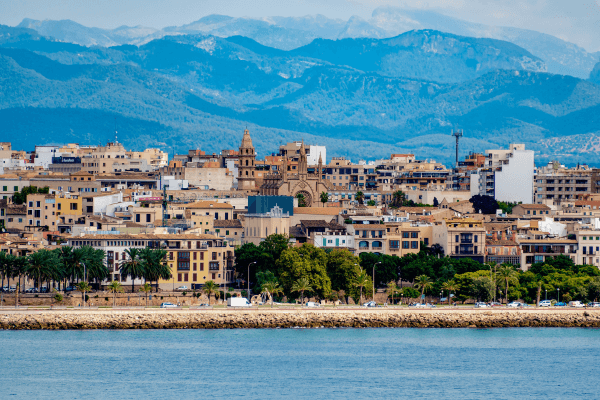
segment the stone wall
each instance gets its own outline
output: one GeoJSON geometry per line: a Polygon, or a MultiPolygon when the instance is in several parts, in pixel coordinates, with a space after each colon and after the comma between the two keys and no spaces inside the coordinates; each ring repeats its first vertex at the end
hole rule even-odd
{"type": "Polygon", "coordinates": [[[156,310],[74,310],[30,311],[0,310],[0,329],[49,329],[53,330],[70,329],[189,329],[254,328],[300,328],[337,327],[368,328],[377,327],[448,328],[536,327],[600,327],[600,310],[475,310],[388,310],[384,309],[318,310],[280,310],[276,309],[232,310],[185,310],[160,309],[156,310]]]}

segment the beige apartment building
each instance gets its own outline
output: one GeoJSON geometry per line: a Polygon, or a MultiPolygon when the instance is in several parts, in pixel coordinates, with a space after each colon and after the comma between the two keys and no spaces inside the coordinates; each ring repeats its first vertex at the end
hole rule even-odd
{"type": "Polygon", "coordinates": [[[401,223],[385,223],[386,231],[387,246],[388,252],[385,254],[401,257],[412,253],[416,253],[420,252],[421,232],[418,227],[414,227],[408,222],[401,223]]]}
{"type": "Polygon", "coordinates": [[[555,166],[548,166],[539,170],[535,180],[535,203],[540,204],[548,203],[555,204],[583,199],[583,197],[592,193],[596,193],[598,185],[596,183],[600,177],[598,173],[600,170],[596,170],[580,168],[576,169],[568,169],[555,166]]]}
{"type": "Polygon", "coordinates": [[[289,213],[283,213],[279,207],[274,207],[271,212],[260,214],[246,214],[243,225],[244,227],[244,234],[243,243],[251,243],[258,245],[271,234],[278,234],[289,235],[290,231],[290,218],[289,213]]]}
{"type": "Polygon", "coordinates": [[[444,250],[444,254],[452,258],[463,258],[467,257],[482,263],[485,261],[486,230],[482,221],[471,218],[453,218],[451,219],[445,219],[440,223],[435,225],[433,228],[434,243],[439,244],[444,250]]]}

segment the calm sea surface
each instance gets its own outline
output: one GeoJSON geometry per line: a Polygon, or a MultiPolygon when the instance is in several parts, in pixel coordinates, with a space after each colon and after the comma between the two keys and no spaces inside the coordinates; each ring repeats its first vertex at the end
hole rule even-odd
{"type": "Polygon", "coordinates": [[[497,399],[530,398],[600,398],[600,330],[596,329],[520,329],[320,329],[262,330],[81,331],[0,331],[0,398],[115,399],[176,398],[180,399],[223,398],[404,398],[408,397],[497,399]]]}

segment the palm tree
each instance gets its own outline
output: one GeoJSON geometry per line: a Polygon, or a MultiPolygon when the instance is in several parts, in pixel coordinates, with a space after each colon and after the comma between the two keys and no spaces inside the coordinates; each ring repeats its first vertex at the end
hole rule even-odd
{"type": "Polygon", "coordinates": [[[148,307],[148,293],[151,292],[152,288],[151,284],[147,283],[146,283],[140,287],[139,290],[141,292],[145,293],[146,301],[146,307],[148,307]]]}
{"type": "Polygon", "coordinates": [[[211,303],[210,295],[215,294],[218,292],[219,286],[213,281],[212,280],[205,282],[205,283],[202,290],[206,294],[207,294],[209,301],[209,306],[211,303]]]}
{"type": "Polygon", "coordinates": [[[451,293],[456,291],[457,289],[458,291],[459,286],[454,280],[450,280],[448,281],[443,283],[442,285],[442,289],[448,291],[448,305],[450,305],[451,293]]]}
{"type": "Polygon", "coordinates": [[[116,281],[112,281],[108,286],[108,288],[113,294],[113,309],[116,305],[116,301],[115,297],[116,293],[119,293],[124,291],[124,290],[120,282],[116,281]]]}
{"type": "Polygon", "coordinates": [[[163,249],[153,249],[145,248],[140,251],[139,257],[142,263],[144,274],[144,279],[151,282],[156,282],[156,292],[158,292],[158,282],[160,279],[167,280],[171,279],[172,275],[170,267],[167,265],[166,261],[167,251],[163,249]]]}
{"type": "Polygon", "coordinates": [[[360,206],[361,205],[362,205],[364,201],[364,193],[362,191],[358,191],[355,196],[356,199],[360,206]]]}
{"type": "Polygon", "coordinates": [[[125,251],[127,257],[121,264],[120,268],[120,272],[122,276],[129,276],[132,280],[132,287],[131,292],[134,293],[134,282],[135,278],[142,278],[144,275],[144,264],[140,258],[141,250],[136,248],[130,248],[125,251]]]}
{"type": "Polygon", "coordinates": [[[323,204],[323,207],[325,207],[325,204],[328,202],[329,198],[328,194],[325,192],[321,192],[320,195],[320,200],[323,204]]]}
{"type": "Polygon", "coordinates": [[[392,201],[391,206],[397,208],[403,206],[405,201],[406,201],[406,195],[400,190],[397,191],[392,194],[392,201]]]}
{"type": "Polygon", "coordinates": [[[265,293],[270,297],[271,301],[271,309],[273,306],[274,295],[278,294],[283,293],[283,289],[279,285],[277,282],[271,281],[266,281],[262,286],[262,292],[260,293],[265,293]]]}
{"type": "Polygon", "coordinates": [[[421,290],[421,302],[423,302],[423,296],[425,291],[430,289],[433,285],[433,283],[427,275],[420,275],[415,278],[414,285],[414,287],[421,290]]]}
{"type": "Polygon", "coordinates": [[[60,265],[60,261],[55,253],[46,249],[42,249],[34,253],[29,254],[27,257],[28,262],[25,268],[26,274],[35,281],[38,288],[41,287],[41,281],[60,275],[57,270],[60,265]]]}
{"type": "Polygon", "coordinates": [[[296,197],[298,200],[298,206],[301,207],[307,207],[305,196],[301,193],[298,193],[296,196],[296,197]]]}
{"type": "Polygon", "coordinates": [[[305,291],[309,292],[313,290],[308,279],[309,278],[303,277],[294,282],[291,288],[292,293],[293,292],[300,292],[301,294],[301,305],[304,305],[304,293],[305,291]]]}
{"type": "Polygon", "coordinates": [[[506,287],[505,295],[506,303],[508,303],[508,295],[509,283],[518,284],[518,275],[516,269],[512,265],[503,263],[500,267],[497,272],[498,279],[505,283],[506,287]]]}
{"type": "Polygon", "coordinates": [[[387,292],[389,297],[391,294],[392,300],[392,304],[394,304],[394,297],[395,295],[398,291],[398,287],[395,281],[390,281],[387,286],[387,292]]]}
{"type": "Polygon", "coordinates": [[[85,307],[85,301],[86,303],[85,297],[85,293],[91,291],[91,287],[89,286],[88,282],[83,281],[78,283],[77,288],[81,293],[82,291],[83,300],[82,300],[85,307]]]}
{"type": "Polygon", "coordinates": [[[361,273],[357,276],[356,281],[354,285],[360,288],[360,294],[359,301],[362,306],[362,292],[363,288],[368,286],[370,278],[368,274],[367,274],[365,270],[361,269],[361,273]]]}

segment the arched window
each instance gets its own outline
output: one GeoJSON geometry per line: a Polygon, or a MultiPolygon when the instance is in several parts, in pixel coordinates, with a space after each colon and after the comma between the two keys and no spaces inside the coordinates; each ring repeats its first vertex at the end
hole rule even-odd
{"type": "Polygon", "coordinates": [[[249,162],[247,159],[246,161],[246,166],[250,165],[249,164],[249,162]]]}
{"type": "Polygon", "coordinates": [[[369,247],[369,243],[366,241],[363,241],[359,242],[359,248],[362,249],[368,249],[369,247]]]}

